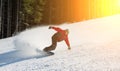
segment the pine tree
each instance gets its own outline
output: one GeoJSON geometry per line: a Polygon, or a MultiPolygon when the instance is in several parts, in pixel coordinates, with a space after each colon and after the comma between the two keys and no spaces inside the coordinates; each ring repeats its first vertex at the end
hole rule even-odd
{"type": "Polygon", "coordinates": [[[46,0],[23,0],[23,9],[21,13],[22,13],[22,19],[24,24],[31,27],[31,26],[36,25],[40,25],[41,19],[42,21],[44,7],[45,3],[46,0]]]}

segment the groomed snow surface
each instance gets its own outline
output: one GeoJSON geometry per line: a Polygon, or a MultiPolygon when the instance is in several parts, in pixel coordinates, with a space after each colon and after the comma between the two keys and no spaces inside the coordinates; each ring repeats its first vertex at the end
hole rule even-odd
{"type": "MultiPolygon", "coordinates": [[[[56,50],[52,51],[56,54],[55,55],[44,57],[38,57],[40,58],[33,57],[35,56],[39,55],[38,54],[36,51],[36,49],[42,50],[44,48],[50,45],[51,45],[51,36],[57,31],[51,30],[53,29],[48,29],[49,26],[37,27],[29,29],[28,29],[13,37],[8,38],[4,39],[1,39],[0,42],[0,71],[120,71],[120,15],[116,15],[112,16],[101,18],[90,20],[71,24],[55,25],[64,29],[69,29],[70,33],[69,34],[69,39],[71,46],[72,49],[71,50],[67,50],[67,47],[64,41],[59,43],[58,44],[56,50]],[[3,65],[1,65],[2,64],[2,60],[4,61],[8,59],[9,61],[9,57],[8,54],[6,53],[11,53],[18,50],[22,52],[21,53],[15,56],[22,56],[26,58],[26,59],[25,60],[17,61],[3,65]],[[27,59],[28,56],[33,56],[32,58],[27,59]],[[3,55],[4,55],[8,56],[8,57],[4,57],[3,55]]],[[[43,53],[39,53],[40,54],[42,54],[43,53]]]]}

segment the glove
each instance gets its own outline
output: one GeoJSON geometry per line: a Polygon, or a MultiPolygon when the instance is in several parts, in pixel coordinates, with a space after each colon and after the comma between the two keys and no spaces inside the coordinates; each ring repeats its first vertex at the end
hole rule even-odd
{"type": "Polygon", "coordinates": [[[53,28],[51,27],[53,26],[49,26],[49,29],[53,28]]]}
{"type": "Polygon", "coordinates": [[[68,47],[68,51],[69,50],[72,48],[68,47]]]}

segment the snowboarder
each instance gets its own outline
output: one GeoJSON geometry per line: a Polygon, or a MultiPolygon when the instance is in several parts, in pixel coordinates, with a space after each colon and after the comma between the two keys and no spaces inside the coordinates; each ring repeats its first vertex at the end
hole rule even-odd
{"type": "Polygon", "coordinates": [[[68,35],[69,31],[68,29],[64,30],[60,29],[62,28],[54,27],[50,26],[49,29],[55,29],[53,30],[57,31],[52,37],[52,42],[51,46],[47,47],[43,49],[45,52],[49,52],[53,50],[55,50],[56,46],[57,46],[57,42],[60,42],[64,40],[66,43],[68,47],[68,51],[69,50],[71,49],[70,44],[68,39],[68,35]]]}

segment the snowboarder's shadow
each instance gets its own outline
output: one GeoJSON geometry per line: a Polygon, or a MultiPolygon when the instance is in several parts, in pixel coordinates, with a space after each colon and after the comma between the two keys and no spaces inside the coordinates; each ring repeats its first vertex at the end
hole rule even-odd
{"type": "Polygon", "coordinates": [[[0,54],[0,67],[10,64],[18,62],[25,60],[31,59],[34,58],[41,58],[46,57],[48,56],[42,55],[38,55],[30,56],[32,55],[26,56],[23,55],[25,54],[20,51],[16,50],[14,51],[9,52],[2,54],[0,54]]]}

